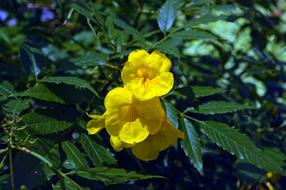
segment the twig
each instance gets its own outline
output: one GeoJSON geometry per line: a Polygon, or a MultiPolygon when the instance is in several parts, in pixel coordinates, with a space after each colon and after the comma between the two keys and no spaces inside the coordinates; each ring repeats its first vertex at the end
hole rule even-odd
{"type": "Polygon", "coordinates": [[[13,190],[15,190],[14,174],[13,168],[13,164],[12,151],[12,150],[10,146],[9,147],[8,153],[9,155],[9,170],[10,174],[11,188],[13,190]]]}

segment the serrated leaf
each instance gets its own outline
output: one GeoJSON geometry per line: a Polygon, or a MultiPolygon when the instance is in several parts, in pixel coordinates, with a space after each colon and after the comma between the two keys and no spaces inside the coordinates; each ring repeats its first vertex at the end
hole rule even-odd
{"type": "Polygon", "coordinates": [[[14,92],[15,93],[13,85],[9,82],[7,81],[3,81],[0,85],[0,95],[5,97],[6,98],[10,96],[14,96],[14,92]]]}
{"type": "Polygon", "coordinates": [[[60,121],[54,118],[49,117],[35,112],[31,112],[23,116],[23,120],[28,127],[28,128],[37,133],[42,135],[56,133],[64,130],[70,127],[71,125],[71,123],[64,121],[60,121]]]}
{"type": "Polygon", "coordinates": [[[205,103],[198,106],[198,109],[188,109],[188,111],[196,113],[204,114],[206,115],[211,114],[209,115],[217,114],[221,114],[233,112],[241,110],[250,109],[254,109],[254,107],[252,106],[239,104],[234,102],[218,101],[212,101],[205,103]]]}
{"type": "MultiPolygon", "coordinates": [[[[270,155],[266,154],[255,146],[245,135],[240,133],[235,129],[230,127],[224,123],[212,121],[208,121],[204,122],[200,122],[200,125],[204,134],[206,134],[212,141],[225,150],[235,155],[240,159],[250,163],[260,168],[264,169],[268,171],[275,171],[281,173],[282,171],[282,167],[281,162],[277,162],[277,158],[274,158],[270,155]]],[[[284,160],[286,159],[281,159],[284,160]]]]}
{"type": "Polygon", "coordinates": [[[218,38],[214,35],[208,32],[195,30],[187,30],[185,31],[180,31],[173,34],[172,37],[181,39],[190,40],[213,40],[218,38]]]}
{"type": "Polygon", "coordinates": [[[206,86],[192,86],[191,88],[196,98],[210,96],[216,94],[223,93],[224,91],[223,89],[219,88],[210,87],[206,86]]]}
{"type": "Polygon", "coordinates": [[[161,176],[147,175],[139,174],[133,171],[127,171],[123,169],[116,168],[100,167],[95,167],[97,168],[92,168],[84,170],[74,170],[73,173],[79,176],[86,178],[90,180],[102,181],[106,184],[116,184],[126,182],[126,181],[139,180],[154,178],[164,178],[161,176]]]}
{"type": "Polygon", "coordinates": [[[29,108],[31,102],[32,101],[27,99],[23,100],[19,99],[13,99],[15,100],[11,100],[5,104],[4,103],[3,109],[4,111],[13,115],[20,115],[21,112],[26,109],[29,108]]]}
{"type": "Polygon", "coordinates": [[[205,24],[218,21],[220,20],[224,20],[228,17],[224,16],[218,16],[207,14],[208,15],[204,15],[198,18],[195,18],[190,21],[186,22],[184,26],[184,28],[188,28],[196,26],[200,24],[205,24]]]}
{"type": "Polygon", "coordinates": [[[159,11],[159,15],[157,21],[159,27],[162,32],[165,33],[171,28],[174,22],[176,15],[176,10],[175,5],[173,0],[167,0],[160,9],[159,11]]]}
{"type": "Polygon", "coordinates": [[[63,142],[62,145],[62,147],[67,157],[67,160],[72,161],[76,169],[83,168],[88,168],[88,164],[82,153],[73,143],[69,142],[63,142]]]}
{"type": "Polygon", "coordinates": [[[81,136],[81,142],[82,146],[89,157],[93,162],[94,165],[97,166],[101,166],[105,164],[108,165],[116,164],[116,159],[114,159],[111,153],[105,148],[98,144],[94,141],[88,136],[84,134],[82,135],[81,136]]]}
{"type": "Polygon", "coordinates": [[[190,159],[192,164],[202,176],[203,174],[203,166],[202,153],[200,140],[196,130],[190,121],[182,117],[180,119],[180,125],[182,130],[185,134],[186,135],[185,139],[181,142],[181,145],[185,153],[190,159]]]}
{"type": "Polygon", "coordinates": [[[97,92],[94,89],[89,83],[82,79],[76,77],[66,76],[55,76],[53,77],[46,77],[40,80],[40,82],[52,83],[59,84],[64,83],[62,84],[72,85],[81,88],[85,88],[89,90],[94,94],[97,96],[98,96],[97,92]]]}
{"type": "Polygon", "coordinates": [[[166,111],[167,117],[176,128],[179,128],[179,121],[178,114],[176,109],[172,104],[167,102],[168,101],[163,101],[164,106],[166,111]]]}
{"type": "Polygon", "coordinates": [[[88,53],[83,56],[78,58],[71,59],[70,61],[74,64],[78,66],[88,66],[103,65],[106,61],[108,59],[108,55],[100,53],[88,53]]]}
{"type": "Polygon", "coordinates": [[[49,88],[42,84],[38,84],[33,87],[29,89],[28,90],[21,93],[18,93],[18,96],[28,97],[37,99],[46,101],[55,102],[63,104],[64,102],[61,98],[55,95],[49,88]]]}

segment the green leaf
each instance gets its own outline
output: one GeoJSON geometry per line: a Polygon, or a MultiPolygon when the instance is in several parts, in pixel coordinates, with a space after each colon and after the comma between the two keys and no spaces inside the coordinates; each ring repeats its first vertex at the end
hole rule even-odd
{"type": "Polygon", "coordinates": [[[134,28],[130,26],[120,19],[114,19],[114,23],[117,27],[122,28],[125,32],[126,33],[133,36],[134,38],[138,40],[144,44],[146,44],[146,40],[147,41],[143,36],[143,34],[134,28]]]}
{"type": "Polygon", "coordinates": [[[192,86],[191,88],[196,98],[210,96],[216,94],[223,93],[224,91],[223,89],[219,88],[210,87],[206,86],[192,86]]]}
{"type": "Polygon", "coordinates": [[[166,111],[167,117],[176,128],[179,128],[179,122],[178,113],[175,107],[170,103],[166,101],[163,101],[163,105],[164,105],[166,111]]]}
{"type": "Polygon", "coordinates": [[[187,30],[185,31],[180,31],[173,34],[172,37],[181,39],[192,40],[213,40],[218,38],[214,35],[208,32],[195,30],[187,30]]]}
{"type": "Polygon", "coordinates": [[[185,134],[186,135],[185,139],[181,142],[181,145],[186,155],[190,158],[191,162],[193,165],[202,176],[203,174],[203,166],[202,153],[200,140],[196,130],[190,121],[189,121],[183,117],[181,117],[180,120],[180,125],[182,130],[185,134]]]}
{"type": "Polygon", "coordinates": [[[57,96],[52,92],[51,92],[49,88],[42,84],[38,84],[36,85],[30,89],[27,90],[27,91],[20,93],[18,93],[18,96],[28,97],[37,99],[46,101],[55,102],[63,104],[64,102],[61,98],[57,96]]]}
{"type": "Polygon", "coordinates": [[[156,45],[155,49],[159,50],[167,54],[170,54],[178,58],[182,55],[180,53],[175,46],[174,41],[175,40],[167,40],[163,42],[157,45],[156,45]]]}
{"type": "Polygon", "coordinates": [[[233,112],[241,110],[250,109],[254,109],[254,107],[252,106],[239,104],[234,102],[218,101],[212,101],[199,105],[198,109],[188,109],[188,111],[196,113],[204,114],[206,115],[210,114],[211,115],[216,114],[220,114],[233,112]]]}
{"type": "Polygon", "coordinates": [[[0,85],[0,95],[6,98],[12,96],[14,96],[14,92],[15,93],[13,85],[9,82],[7,81],[3,81],[0,85]]]}
{"type": "Polygon", "coordinates": [[[94,141],[88,136],[84,134],[82,135],[81,136],[81,142],[82,146],[89,157],[93,162],[95,166],[101,166],[104,164],[110,165],[115,164],[116,164],[116,159],[114,159],[112,154],[105,148],[101,146],[94,141]]]}
{"type": "Polygon", "coordinates": [[[14,99],[12,100],[11,100],[4,105],[3,108],[4,111],[13,115],[20,115],[21,112],[26,109],[29,108],[31,102],[32,101],[27,99],[23,100],[19,99],[14,99]]]}
{"type": "Polygon", "coordinates": [[[73,163],[75,167],[75,168],[79,169],[80,168],[88,168],[88,164],[82,153],[73,143],[69,142],[63,142],[62,145],[62,147],[67,157],[67,160],[73,163]]]}
{"type": "Polygon", "coordinates": [[[29,70],[34,76],[36,80],[37,78],[40,73],[40,69],[37,62],[36,63],[35,53],[39,54],[40,53],[38,49],[30,47],[29,45],[25,44],[24,43],[20,49],[20,55],[23,62],[29,70]]]}
{"type": "Polygon", "coordinates": [[[72,63],[78,66],[90,66],[103,65],[108,59],[108,55],[101,53],[88,53],[83,56],[78,58],[72,59],[71,60],[72,63]]]}
{"type": "Polygon", "coordinates": [[[181,97],[185,99],[189,99],[190,97],[194,97],[196,98],[210,96],[216,94],[223,93],[224,91],[223,89],[219,88],[204,86],[185,86],[176,89],[172,92],[173,94],[179,97],[181,97]]]}
{"type": "Polygon", "coordinates": [[[250,163],[260,168],[264,169],[268,171],[275,171],[281,173],[282,169],[281,161],[277,161],[277,156],[275,158],[268,154],[266,154],[255,146],[245,135],[240,133],[235,129],[230,127],[224,123],[212,121],[207,121],[205,122],[200,122],[200,125],[204,134],[206,134],[212,141],[225,150],[235,155],[240,159],[250,163]]]}
{"type": "MultiPolygon", "coordinates": [[[[63,182],[67,190],[78,190],[77,186],[69,180],[65,178],[64,178],[63,182]]],[[[61,183],[60,181],[56,183],[54,187],[53,185],[53,190],[62,190],[63,188],[61,183]]]]}
{"type": "Polygon", "coordinates": [[[89,90],[94,94],[97,96],[98,96],[97,92],[94,89],[89,83],[82,79],[76,77],[64,76],[56,76],[54,77],[46,77],[40,80],[41,82],[52,83],[58,84],[63,83],[63,84],[72,85],[81,88],[85,88],[89,90]]]}
{"type": "Polygon", "coordinates": [[[175,5],[173,0],[166,0],[166,1],[160,9],[159,12],[159,16],[157,20],[157,22],[161,31],[164,33],[166,33],[172,26],[174,22],[176,15],[176,10],[175,5]]]}
{"type": "Polygon", "coordinates": [[[80,14],[87,18],[95,23],[96,23],[96,21],[94,17],[93,18],[93,14],[91,10],[91,9],[82,3],[73,3],[71,6],[72,10],[73,9],[80,14]]]}
{"type": "Polygon", "coordinates": [[[224,20],[228,17],[224,16],[218,16],[207,14],[208,15],[204,15],[198,18],[195,18],[190,21],[185,23],[184,28],[188,28],[196,26],[200,24],[205,24],[218,21],[220,20],[224,20]]]}
{"type": "Polygon", "coordinates": [[[102,181],[106,184],[114,184],[123,183],[127,181],[134,180],[140,180],[154,178],[164,178],[161,176],[147,175],[139,174],[133,171],[127,171],[123,169],[116,168],[100,167],[95,167],[97,168],[92,168],[84,170],[74,170],[73,173],[79,176],[86,178],[90,180],[102,181]]]}
{"type": "Polygon", "coordinates": [[[54,118],[49,117],[35,112],[31,112],[23,116],[23,120],[28,127],[28,128],[37,133],[42,135],[56,133],[64,130],[70,127],[71,125],[71,123],[64,121],[60,121],[54,118]]]}

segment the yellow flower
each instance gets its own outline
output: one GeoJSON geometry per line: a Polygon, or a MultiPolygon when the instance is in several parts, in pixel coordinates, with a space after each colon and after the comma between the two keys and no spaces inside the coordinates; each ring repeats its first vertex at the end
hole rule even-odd
{"type": "Polygon", "coordinates": [[[159,98],[157,97],[151,99],[146,101],[140,101],[134,97],[130,91],[126,88],[119,87],[112,90],[107,94],[104,102],[106,110],[105,120],[105,124],[107,132],[112,136],[119,137],[119,139],[125,143],[133,145],[137,143],[141,142],[147,138],[149,134],[153,134],[157,133],[160,129],[162,125],[163,121],[165,117],[165,113],[163,109],[159,98]]]}
{"type": "Polygon", "coordinates": [[[111,136],[110,137],[110,143],[114,150],[118,152],[120,152],[120,151],[124,149],[122,148],[129,148],[135,145],[128,144],[121,141],[119,137],[111,136]]]}
{"type": "Polygon", "coordinates": [[[172,89],[174,81],[173,75],[170,71],[171,65],[171,61],[163,54],[158,51],[154,51],[150,54],[144,50],[138,50],[130,53],[128,57],[128,61],[126,62],[121,74],[122,79],[125,86],[130,89],[136,98],[142,101],[144,100],[148,100],[152,98],[162,96],[168,93],[172,89]]]}
{"type": "Polygon", "coordinates": [[[137,144],[131,148],[133,154],[138,158],[144,161],[147,161],[154,160],[158,157],[160,152],[166,149],[171,145],[175,145],[178,138],[184,138],[184,133],[172,126],[172,125],[168,119],[166,119],[161,130],[157,133],[153,135],[149,135],[147,139],[142,142],[137,144]]]}
{"type": "Polygon", "coordinates": [[[87,124],[87,128],[88,134],[93,135],[98,133],[101,129],[105,128],[105,118],[106,112],[102,115],[98,115],[90,114],[86,114],[91,118],[92,118],[87,124]]]}
{"type": "Polygon", "coordinates": [[[110,143],[114,150],[118,152],[122,150],[123,150],[124,147],[123,142],[118,138],[120,137],[110,136],[110,143]]]}

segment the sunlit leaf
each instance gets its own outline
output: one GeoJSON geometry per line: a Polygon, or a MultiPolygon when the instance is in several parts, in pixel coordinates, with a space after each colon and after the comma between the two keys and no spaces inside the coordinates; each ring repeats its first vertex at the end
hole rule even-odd
{"type": "Polygon", "coordinates": [[[195,30],[187,30],[185,31],[180,31],[173,34],[172,37],[186,40],[213,40],[218,38],[214,35],[208,32],[195,30]]]}
{"type": "Polygon", "coordinates": [[[208,15],[204,15],[198,18],[194,18],[187,22],[186,23],[184,26],[184,28],[188,28],[196,26],[200,24],[205,24],[218,21],[219,20],[224,20],[228,17],[224,16],[218,16],[207,14],[208,15]]]}
{"type": "Polygon", "coordinates": [[[205,103],[198,106],[198,109],[189,109],[187,110],[191,112],[198,113],[207,115],[209,114],[211,115],[216,114],[220,114],[233,112],[243,110],[250,109],[254,109],[255,107],[248,105],[244,105],[233,102],[219,101],[212,101],[205,103]]]}

